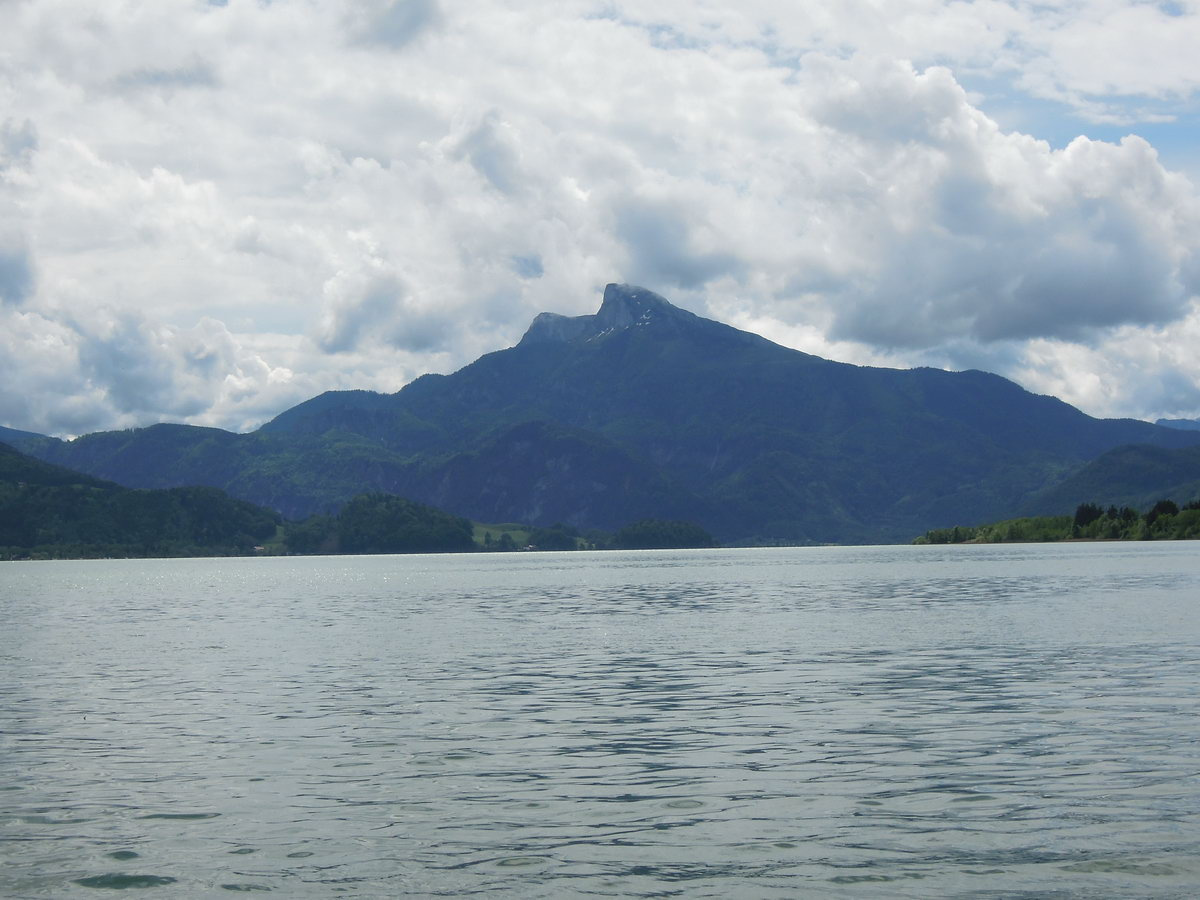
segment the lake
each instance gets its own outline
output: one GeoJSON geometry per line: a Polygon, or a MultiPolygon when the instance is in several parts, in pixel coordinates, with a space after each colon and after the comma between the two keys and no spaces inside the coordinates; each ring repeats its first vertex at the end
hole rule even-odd
{"type": "Polygon", "coordinates": [[[232,892],[271,891],[287,897],[503,896],[522,897],[1195,897],[1200,880],[1200,543],[1146,543],[61,562],[0,563],[0,896],[92,897],[123,888],[145,896],[223,897],[232,892]]]}

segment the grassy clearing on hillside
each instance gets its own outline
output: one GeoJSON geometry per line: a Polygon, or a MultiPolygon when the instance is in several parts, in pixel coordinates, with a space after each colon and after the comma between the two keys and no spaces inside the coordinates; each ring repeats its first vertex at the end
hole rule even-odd
{"type": "Polygon", "coordinates": [[[514,523],[492,524],[477,523],[473,524],[473,538],[476,544],[483,549],[517,549],[526,547],[530,542],[531,530],[529,526],[514,523]]]}

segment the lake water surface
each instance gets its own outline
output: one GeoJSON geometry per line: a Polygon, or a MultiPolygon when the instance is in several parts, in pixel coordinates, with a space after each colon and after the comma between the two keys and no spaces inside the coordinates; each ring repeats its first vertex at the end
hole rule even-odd
{"type": "Polygon", "coordinates": [[[1195,897],[1200,884],[1200,543],[838,548],[669,552],[0,563],[0,897],[89,897],[138,888],[138,896],[224,897],[231,892],[273,891],[282,896],[745,897],[1195,897]]]}

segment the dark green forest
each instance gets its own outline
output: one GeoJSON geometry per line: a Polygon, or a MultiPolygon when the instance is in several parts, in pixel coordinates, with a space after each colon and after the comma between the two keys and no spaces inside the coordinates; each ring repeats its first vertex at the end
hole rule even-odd
{"type": "Polygon", "coordinates": [[[630,524],[617,531],[613,538],[613,545],[622,549],[687,549],[716,547],[716,542],[712,536],[700,526],[685,521],[665,521],[650,519],[644,519],[630,524]]]}
{"type": "Polygon", "coordinates": [[[314,516],[300,523],[289,523],[285,528],[284,543],[288,552],[300,554],[329,553],[369,554],[384,553],[462,552],[477,549],[473,537],[473,524],[468,520],[394,495],[372,493],[355,496],[336,516],[314,516]]]}
{"type": "Polygon", "coordinates": [[[34,460],[0,443],[0,558],[139,557],[247,554],[275,535],[280,521],[277,514],[208,487],[183,487],[159,490],[131,489],[34,460]]]}

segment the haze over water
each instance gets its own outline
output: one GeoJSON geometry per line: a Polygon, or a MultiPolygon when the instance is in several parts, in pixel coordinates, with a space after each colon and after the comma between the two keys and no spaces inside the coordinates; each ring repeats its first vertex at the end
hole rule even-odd
{"type": "Polygon", "coordinates": [[[0,896],[95,896],[98,889],[148,889],[138,896],[218,896],[257,889],[290,897],[361,896],[1039,896],[1190,897],[1200,891],[1200,615],[1200,545],[1160,544],[835,548],[726,551],[7,563],[0,574],[0,896]]]}

